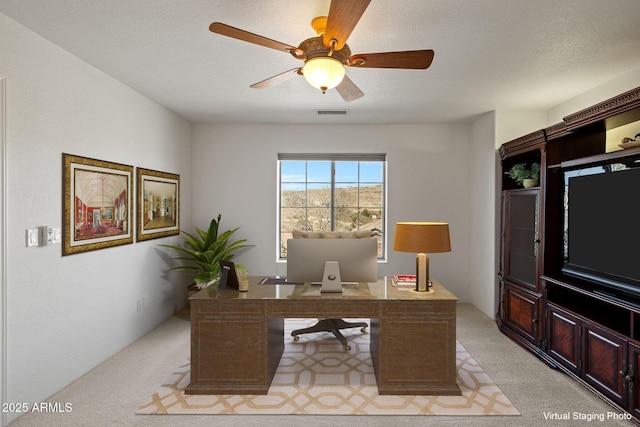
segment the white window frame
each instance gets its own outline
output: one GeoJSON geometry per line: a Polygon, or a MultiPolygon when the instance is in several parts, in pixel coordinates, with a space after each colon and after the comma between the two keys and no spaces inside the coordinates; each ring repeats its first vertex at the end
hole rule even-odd
{"type": "MultiPolygon", "coordinates": [[[[384,153],[361,153],[337,154],[333,153],[329,154],[325,153],[279,153],[277,161],[277,192],[276,217],[277,221],[276,228],[276,262],[286,262],[286,257],[281,257],[281,229],[282,225],[281,220],[281,194],[282,174],[281,165],[283,161],[330,161],[334,164],[341,161],[362,162],[382,162],[382,188],[383,218],[381,242],[382,242],[382,253],[378,260],[380,262],[386,262],[387,256],[388,243],[386,237],[388,212],[387,193],[387,155],[384,153]]],[[[335,188],[335,182],[332,177],[331,184],[332,192],[335,188]]]]}

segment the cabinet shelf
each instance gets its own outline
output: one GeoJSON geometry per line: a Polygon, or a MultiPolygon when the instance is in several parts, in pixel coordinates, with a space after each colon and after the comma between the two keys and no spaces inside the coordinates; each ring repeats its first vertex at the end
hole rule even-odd
{"type": "Polygon", "coordinates": [[[587,165],[613,161],[625,158],[629,159],[640,158],[640,146],[635,148],[631,148],[624,150],[620,150],[572,160],[562,162],[560,166],[563,169],[569,169],[587,166],[587,165]]]}
{"type": "Polygon", "coordinates": [[[560,281],[552,281],[543,279],[546,284],[546,301],[573,313],[574,314],[613,331],[626,336],[631,336],[631,327],[632,311],[620,305],[612,305],[612,301],[593,292],[588,292],[574,286],[568,286],[560,281]]]}

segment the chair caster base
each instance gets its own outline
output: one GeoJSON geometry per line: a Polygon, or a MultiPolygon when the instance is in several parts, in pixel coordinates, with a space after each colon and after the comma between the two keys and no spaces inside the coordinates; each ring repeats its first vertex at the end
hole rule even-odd
{"type": "Polygon", "coordinates": [[[352,323],[346,322],[341,319],[323,319],[311,327],[295,330],[290,333],[294,342],[299,342],[299,334],[302,334],[318,332],[331,332],[343,345],[344,350],[348,352],[352,349],[348,344],[346,338],[340,333],[340,329],[359,327],[362,333],[366,332],[368,324],[363,322],[352,323]]]}

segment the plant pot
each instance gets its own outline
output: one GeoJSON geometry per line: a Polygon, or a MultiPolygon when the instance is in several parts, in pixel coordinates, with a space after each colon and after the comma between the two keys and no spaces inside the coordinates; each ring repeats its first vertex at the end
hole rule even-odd
{"type": "Polygon", "coordinates": [[[525,179],[524,178],[523,183],[524,188],[528,188],[535,187],[539,185],[539,180],[537,179],[525,179]]]}

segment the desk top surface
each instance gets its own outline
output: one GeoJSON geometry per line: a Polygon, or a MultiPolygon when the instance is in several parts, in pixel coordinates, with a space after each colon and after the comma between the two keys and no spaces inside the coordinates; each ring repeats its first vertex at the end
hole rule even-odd
{"type": "Polygon", "coordinates": [[[444,301],[458,301],[456,297],[438,282],[432,280],[431,292],[418,292],[411,289],[393,287],[391,278],[382,277],[376,282],[352,284],[343,284],[343,293],[320,293],[320,285],[307,283],[298,285],[288,284],[259,284],[265,276],[250,276],[248,292],[240,292],[234,289],[219,289],[214,285],[208,287],[192,296],[190,300],[224,300],[247,299],[251,300],[266,299],[288,299],[323,300],[328,299],[351,300],[395,300],[404,301],[421,300],[444,301]]]}

